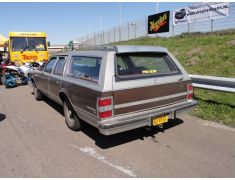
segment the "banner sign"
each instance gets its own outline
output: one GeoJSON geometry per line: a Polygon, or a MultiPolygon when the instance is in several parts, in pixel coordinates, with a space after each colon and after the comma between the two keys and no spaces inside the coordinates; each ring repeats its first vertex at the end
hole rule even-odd
{"type": "Polygon", "coordinates": [[[200,4],[184,8],[175,10],[173,12],[173,23],[174,25],[178,25],[187,23],[191,23],[203,21],[207,20],[223,18],[229,16],[229,3],[227,2],[209,2],[207,3],[200,3],[200,4]]]}
{"type": "Polygon", "coordinates": [[[169,25],[170,13],[171,12],[168,11],[164,12],[148,16],[148,34],[160,33],[165,32],[169,32],[169,25]]]}

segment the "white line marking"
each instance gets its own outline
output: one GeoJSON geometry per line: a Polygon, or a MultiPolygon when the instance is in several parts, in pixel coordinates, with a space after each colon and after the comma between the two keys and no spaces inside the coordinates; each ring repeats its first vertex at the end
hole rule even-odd
{"type": "Polygon", "coordinates": [[[137,177],[137,175],[135,174],[130,170],[121,166],[117,165],[114,164],[108,161],[105,156],[103,156],[95,151],[93,148],[89,147],[80,148],[77,146],[72,144],[68,144],[71,146],[75,148],[80,150],[81,152],[85,153],[94,158],[110,166],[111,167],[112,167],[132,177],[137,177]]]}
{"type": "Polygon", "coordinates": [[[21,121],[25,123],[27,120],[26,120],[19,115],[18,116],[18,117],[21,121]]]}

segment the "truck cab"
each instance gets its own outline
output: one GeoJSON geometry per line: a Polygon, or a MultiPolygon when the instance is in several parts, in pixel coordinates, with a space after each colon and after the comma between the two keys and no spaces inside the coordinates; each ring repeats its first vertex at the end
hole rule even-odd
{"type": "Polygon", "coordinates": [[[48,60],[48,51],[46,35],[44,32],[9,32],[9,40],[7,44],[8,48],[10,62],[18,62],[19,64],[35,62],[39,62],[48,60]]]}

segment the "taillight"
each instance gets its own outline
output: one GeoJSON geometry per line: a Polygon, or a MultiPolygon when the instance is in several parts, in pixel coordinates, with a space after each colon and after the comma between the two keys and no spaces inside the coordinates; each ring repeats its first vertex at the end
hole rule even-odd
{"type": "Polygon", "coordinates": [[[113,115],[113,97],[101,97],[103,98],[98,98],[97,101],[97,110],[99,118],[105,118],[112,117],[113,115]]]}
{"type": "Polygon", "coordinates": [[[192,84],[188,84],[187,87],[188,92],[189,91],[193,90],[193,88],[192,84]]]}
{"type": "Polygon", "coordinates": [[[99,99],[98,102],[98,106],[107,106],[112,104],[112,99],[111,98],[109,99],[99,99]]]}
{"type": "Polygon", "coordinates": [[[188,94],[187,97],[188,100],[192,100],[193,98],[193,94],[188,94]]]}
{"type": "Polygon", "coordinates": [[[187,93],[187,98],[188,100],[192,100],[193,98],[193,88],[192,84],[188,84],[187,87],[187,91],[188,95],[187,93]]]}
{"type": "Polygon", "coordinates": [[[113,116],[112,115],[112,110],[108,110],[110,111],[100,112],[99,113],[99,117],[101,118],[105,118],[113,116]]]}

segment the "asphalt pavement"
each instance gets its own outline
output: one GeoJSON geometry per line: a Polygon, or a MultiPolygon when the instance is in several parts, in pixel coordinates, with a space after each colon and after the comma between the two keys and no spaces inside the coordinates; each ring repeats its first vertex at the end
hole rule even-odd
{"type": "Polygon", "coordinates": [[[63,110],[61,106],[48,99],[41,101],[36,101],[28,86],[24,86],[8,89],[1,85],[0,88],[0,177],[111,177],[216,177],[235,177],[235,129],[206,121],[187,115],[181,115],[178,119],[172,120],[161,129],[155,128],[151,131],[142,128],[110,136],[104,136],[100,134],[98,130],[86,124],[82,131],[76,132],[69,130],[66,126],[63,115],[63,110]]]}

